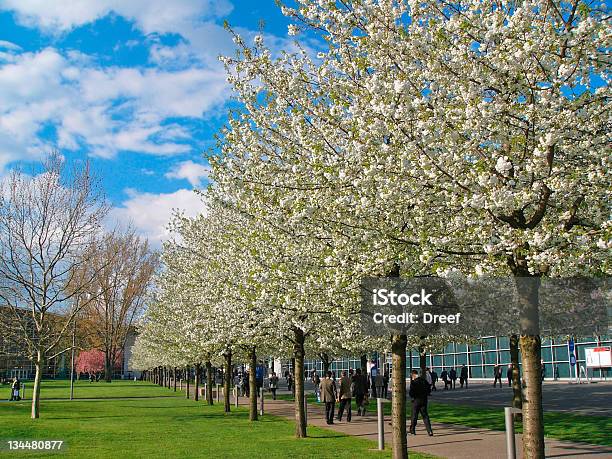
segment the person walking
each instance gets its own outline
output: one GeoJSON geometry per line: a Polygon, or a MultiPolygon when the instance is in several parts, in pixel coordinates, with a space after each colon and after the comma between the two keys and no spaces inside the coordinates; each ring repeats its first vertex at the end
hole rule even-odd
{"type": "Polygon", "coordinates": [[[390,378],[388,367],[384,372],[384,377],[383,375],[384,381],[384,397],[385,399],[388,398],[388,386],[390,378]]]}
{"type": "Polygon", "coordinates": [[[507,376],[508,386],[510,387],[512,386],[513,372],[513,368],[512,364],[508,364],[506,375],[507,376]]]}
{"type": "Polygon", "coordinates": [[[320,385],[321,380],[318,374],[316,372],[313,377],[313,380],[314,390],[317,400],[317,402],[321,402],[320,385]]]}
{"type": "Polygon", "coordinates": [[[416,426],[419,413],[420,413],[429,436],[433,436],[433,432],[427,409],[428,401],[428,397],[431,392],[431,387],[423,377],[419,377],[417,371],[413,370],[411,374],[411,381],[409,391],[409,395],[412,401],[412,409],[411,422],[409,431],[412,435],[416,435],[416,426]]]}
{"type": "Polygon", "coordinates": [[[494,373],[494,383],[493,387],[496,387],[497,383],[498,380],[499,382],[500,388],[502,388],[502,369],[501,365],[497,364],[496,364],[493,369],[494,373]]]}
{"type": "Polygon", "coordinates": [[[449,385],[448,373],[446,369],[445,371],[444,368],[440,376],[444,383],[444,390],[447,390],[449,385]]]}
{"type": "Polygon", "coordinates": [[[455,368],[451,368],[449,372],[449,378],[451,382],[451,385],[452,389],[455,389],[456,387],[457,374],[455,368]]]}
{"type": "Polygon", "coordinates": [[[436,384],[438,380],[438,375],[436,371],[432,371],[431,373],[432,383],[432,391],[437,391],[436,384]]]}
{"type": "Polygon", "coordinates": [[[273,372],[271,376],[269,378],[269,387],[273,397],[273,400],[276,400],[276,392],[278,388],[278,383],[279,379],[275,372],[273,372]]]}
{"type": "Polygon", "coordinates": [[[465,383],[465,387],[467,390],[468,386],[468,370],[467,365],[463,364],[460,371],[460,384],[461,388],[463,388],[465,383]]]}
{"type": "Polygon", "coordinates": [[[366,408],[365,405],[365,398],[367,391],[366,377],[362,374],[362,370],[359,368],[357,368],[353,377],[351,390],[352,394],[355,398],[358,411],[357,410],[357,415],[361,416],[365,415],[366,408]]]}
{"type": "Polygon", "coordinates": [[[426,367],[422,374],[429,385],[431,389],[433,382],[431,374],[429,367],[426,367]]]}
{"type": "Polygon", "coordinates": [[[292,387],[293,381],[292,374],[290,373],[288,373],[286,377],[287,386],[287,390],[290,392],[292,391],[292,387]]]}
{"type": "Polygon", "coordinates": [[[335,403],[337,398],[337,392],[336,385],[332,378],[332,372],[328,371],[325,378],[320,382],[321,396],[322,402],[325,402],[325,407],[326,423],[330,425],[333,424],[335,408],[335,403]]]}
{"type": "Polygon", "coordinates": [[[352,414],[351,402],[352,400],[352,394],[351,390],[352,382],[348,375],[346,371],[342,371],[341,376],[339,383],[340,387],[338,396],[339,400],[339,407],[337,417],[337,421],[342,421],[342,416],[346,406],[347,408],[347,422],[351,422],[352,414]]]}
{"type": "Polygon", "coordinates": [[[11,385],[11,396],[10,401],[18,401],[22,398],[20,398],[21,383],[18,377],[14,377],[13,381],[11,385]]]}

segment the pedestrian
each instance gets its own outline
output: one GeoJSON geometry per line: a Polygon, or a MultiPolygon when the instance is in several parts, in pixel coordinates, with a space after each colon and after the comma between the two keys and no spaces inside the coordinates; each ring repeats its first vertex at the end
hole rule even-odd
{"type": "Polygon", "coordinates": [[[327,370],[326,377],[320,382],[321,394],[321,400],[325,403],[325,407],[326,423],[329,425],[333,424],[334,422],[335,403],[337,398],[337,392],[336,385],[332,378],[332,372],[327,370]]]}
{"type": "Polygon", "coordinates": [[[431,387],[423,377],[419,377],[417,371],[413,370],[411,374],[411,381],[409,391],[409,395],[412,401],[412,411],[411,422],[409,430],[412,435],[416,435],[416,426],[419,413],[420,413],[429,436],[433,436],[433,433],[430,420],[427,409],[428,399],[431,387]]]}
{"type": "Polygon", "coordinates": [[[430,389],[433,383],[429,367],[426,367],[422,374],[430,387],[430,389]]]}
{"type": "Polygon", "coordinates": [[[444,390],[447,390],[449,385],[448,373],[447,370],[443,369],[443,370],[441,373],[441,379],[443,380],[444,384],[444,390]]]}
{"type": "Polygon", "coordinates": [[[273,398],[273,400],[276,400],[276,392],[278,387],[278,383],[279,379],[275,372],[273,372],[271,376],[269,378],[269,385],[273,398]]]}
{"type": "Polygon", "coordinates": [[[461,388],[463,388],[465,383],[465,387],[467,390],[468,386],[468,370],[467,365],[463,364],[460,371],[460,384],[461,388]]]}
{"type": "Polygon", "coordinates": [[[313,378],[314,389],[317,400],[317,402],[321,402],[320,384],[321,380],[318,374],[316,372],[313,378]]]}
{"type": "Polygon", "coordinates": [[[451,368],[449,372],[449,378],[452,384],[451,386],[454,390],[456,387],[457,374],[455,368],[451,368]]]}
{"type": "Polygon", "coordinates": [[[346,406],[347,410],[347,422],[351,422],[352,414],[351,404],[352,398],[352,394],[351,390],[352,382],[346,371],[342,371],[340,380],[338,385],[340,386],[338,395],[339,401],[339,407],[337,417],[337,421],[342,421],[342,416],[346,406]]]}
{"type": "Polygon", "coordinates": [[[432,387],[431,385],[432,391],[437,391],[436,384],[437,380],[438,382],[438,377],[437,372],[433,371],[431,373],[432,383],[432,387]]]}
{"type": "Polygon", "coordinates": [[[361,368],[357,368],[353,377],[351,389],[351,392],[355,399],[357,408],[357,415],[361,416],[365,415],[366,410],[365,399],[367,391],[367,379],[362,373],[361,368]]]}
{"type": "Polygon", "coordinates": [[[381,372],[378,372],[374,378],[374,383],[376,395],[376,398],[382,398],[384,389],[384,377],[381,372]]]}
{"type": "Polygon", "coordinates": [[[291,392],[292,391],[292,387],[293,379],[291,373],[288,373],[286,377],[287,386],[287,390],[291,392]]]}
{"type": "Polygon", "coordinates": [[[512,364],[508,364],[507,370],[506,374],[508,382],[508,386],[510,387],[512,386],[513,372],[513,368],[512,364]]]}
{"type": "Polygon", "coordinates": [[[21,387],[21,383],[18,377],[15,376],[11,385],[11,396],[10,401],[17,401],[21,400],[20,393],[21,387]]]}
{"type": "Polygon", "coordinates": [[[384,381],[384,398],[388,398],[388,386],[390,378],[388,367],[384,372],[384,377],[383,375],[384,381]]]}
{"type": "Polygon", "coordinates": [[[493,369],[494,373],[494,383],[493,387],[497,387],[496,386],[498,380],[501,388],[502,388],[502,369],[501,365],[497,364],[496,364],[493,369]]]}
{"type": "Polygon", "coordinates": [[[543,383],[546,373],[546,368],[545,364],[543,360],[541,360],[541,380],[543,383]]]}

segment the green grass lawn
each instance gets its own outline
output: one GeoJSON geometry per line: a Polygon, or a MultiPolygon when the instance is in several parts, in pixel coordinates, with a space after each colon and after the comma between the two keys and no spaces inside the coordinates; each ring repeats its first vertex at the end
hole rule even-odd
{"type": "MultiPolygon", "coordinates": [[[[546,437],[562,440],[612,446],[612,418],[608,417],[575,415],[567,413],[555,412],[545,412],[544,416],[546,437]]],[[[499,408],[478,407],[430,402],[429,407],[430,418],[434,422],[453,424],[503,431],[505,430],[504,411],[499,408]]],[[[374,413],[376,409],[375,401],[371,400],[367,410],[374,413]]],[[[384,403],[385,414],[390,415],[391,409],[390,403],[384,403]]],[[[308,394],[308,403],[317,403],[314,395],[308,394]]],[[[517,422],[515,426],[517,433],[522,431],[521,422],[517,422]]],[[[291,396],[282,394],[279,398],[293,400],[291,396]]],[[[357,409],[353,401],[353,410],[357,409]]],[[[410,416],[410,405],[407,411],[410,416]]]]}
{"type": "MultiPolygon", "coordinates": [[[[562,440],[612,446],[612,418],[608,417],[575,415],[566,413],[548,411],[544,413],[545,433],[546,437],[562,440]]],[[[494,430],[505,430],[504,413],[500,408],[475,407],[455,405],[432,402],[428,405],[431,419],[437,422],[456,424],[481,428],[488,428],[494,430]]],[[[521,423],[517,421],[516,426],[517,433],[522,431],[521,423]]]]}
{"type": "MultiPolygon", "coordinates": [[[[101,382],[97,383],[78,382],[74,395],[79,399],[72,401],[66,400],[69,394],[68,381],[44,381],[42,387],[41,418],[36,420],[29,419],[31,403],[27,401],[15,402],[0,402],[0,439],[6,449],[6,440],[64,440],[67,450],[62,456],[95,458],[100,457],[172,457],[293,458],[336,457],[340,458],[367,457],[390,457],[390,451],[377,452],[373,442],[314,427],[308,427],[308,439],[294,439],[294,422],[266,414],[257,422],[249,422],[246,408],[235,409],[227,416],[220,405],[208,406],[203,403],[185,399],[182,394],[144,382],[117,381],[110,384],[101,382]]],[[[30,457],[50,457],[57,454],[28,453],[18,455],[30,457]]],[[[3,398],[10,392],[5,386],[0,388],[3,398]]],[[[411,457],[430,457],[411,454],[411,457]]]]}

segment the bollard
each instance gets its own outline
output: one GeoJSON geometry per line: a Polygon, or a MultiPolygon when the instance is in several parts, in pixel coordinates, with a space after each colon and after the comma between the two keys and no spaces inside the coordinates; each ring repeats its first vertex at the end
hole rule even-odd
{"type": "Polygon", "coordinates": [[[522,410],[511,407],[504,407],[505,417],[506,438],[507,456],[508,459],[516,459],[516,451],[515,440],[514,423],[513,414],[522,412],[520,411],[522,410]]]}
{"type": "Polygon", "coordinates": [[[384,423],[383,402],[383,398],[377,398],[377,410],[378,432],[378,450],[384,450],[384,423]]]}
{"type": "Polygon", "coordinates": [[[260,405],[260,415],[263,416],[264,412],[264,390],[262,386],[261,390],[260,405]]]}
{"type": "Polygon", "coordinates": [[[216,384],[216,402],[219,403],[220,401],[220,385],[218,384],[216,384]]]}

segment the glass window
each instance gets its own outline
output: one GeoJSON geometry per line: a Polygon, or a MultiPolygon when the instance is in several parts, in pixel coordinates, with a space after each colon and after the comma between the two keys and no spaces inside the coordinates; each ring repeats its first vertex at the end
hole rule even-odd
{"type": "Polygon", "coordinates": [[[481,365],[482,363],[482,356],[480,352],[479,351],[477,352],[471,352],[470,355],[470,362],[472,366],[477,365],[481,365]]]}

